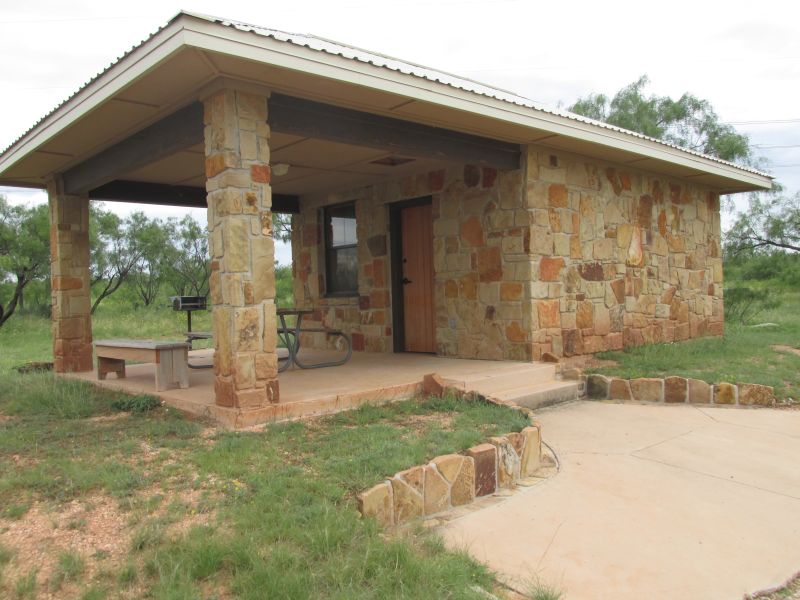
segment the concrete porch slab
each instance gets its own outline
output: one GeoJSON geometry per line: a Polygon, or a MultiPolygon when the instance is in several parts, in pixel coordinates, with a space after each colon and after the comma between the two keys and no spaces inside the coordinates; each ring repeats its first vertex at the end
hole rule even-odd
{"type": "MultiPolygon", "coordinates": [[[[551,364],[458,359],[411,353],[356,353],[346,365],[317,369],[291,369],[279,375],[281,401],[258,409],[245,411],[216,406],[214,402],[213,369],[189,370],[189,389],[174,389],[158,392],[154,389],[154,364],[135,364],[127,366],[127,377],[123,379],[108,378],[99,382],[94,371],[70,375],[105,387],[135,394],[150,394],[160,397],[168,404],[191,415],[211,417],[226,427],[239,428],[271,422],[350,409],[365,403],[376,404],[410,398],[421,391],[423,376],[436,373],[446,380],[459,381],[469,380],[479,374],[482,382],[497,376],[514,385],[555,383],[555,366],[551,364]]],[[[214,350],[197,350],[190,353],[190,364],[211,364],[214,350]]],[[[315,362],[333,358],[334,352],[306,351],[305,361],[315,362]]]]}
{"type": "Polygon", "coordinates": [[[518,493],[500,503],[448,523],[442,531],[449,547],[465,549],[503,575],[514,588],[523,592],[527,583],[538,578],[563,590],[565,599],[673,599],[734,600],[752,592],[782,584],[800,568],[800,410],[701,408],[685,405],[667,406],[578,402],[546,409],[536,414],[543,427],[544,440],[553,447],[561,463],[561,471],[543,484],[518,493]]]}

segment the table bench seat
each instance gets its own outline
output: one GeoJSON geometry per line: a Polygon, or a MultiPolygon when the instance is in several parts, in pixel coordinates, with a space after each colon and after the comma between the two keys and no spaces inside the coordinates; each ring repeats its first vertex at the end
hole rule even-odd
{"type": "Polygon", "coordinates": [[[118,378],[126,378],[125,364],[127,360],[155,363],[155,383],[157,391],[162,391],[176,385],[184,389],[189,387],[188,378],[188,356],[189,344],[183,342],[147,340],[114,339],[95,341],[95,351],[97,358],[97,375],[99,380],[105,380],[107,373],[115,373],[118,378]]]}

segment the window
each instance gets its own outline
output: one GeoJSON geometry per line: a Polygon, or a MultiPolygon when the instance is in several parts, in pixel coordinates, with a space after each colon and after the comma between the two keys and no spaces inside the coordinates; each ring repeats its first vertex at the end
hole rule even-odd
{"type": "Polygon", "coordinates": [[[325,237],[326,289],[327,295],[357,295],[358,291],[357,275],[358,271],[355,203],[326,207],[324,211],[325,237]]]}

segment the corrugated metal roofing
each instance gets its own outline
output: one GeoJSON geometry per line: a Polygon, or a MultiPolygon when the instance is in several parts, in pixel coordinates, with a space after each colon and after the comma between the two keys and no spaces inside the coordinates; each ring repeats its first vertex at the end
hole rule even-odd
{"type": "Polygon", "coordinates": [[[5,149],[2,154],[15,145],[40,124],[45,121],[78,94],[127,56],[146,43],[182,15],[186,15],[246,32],[317,51],[369,64],[476,94],[548,114],[620,133],[668,147],[761,176],[772,177],[768,174],[750,167],[740,165],[635,132],[565,111],[548,108],[520,95],[475,81],[406,61],[308,34],[291,33],[233,20],[182,10],[166,24],[111,63],[43,117],[5,149]]]}

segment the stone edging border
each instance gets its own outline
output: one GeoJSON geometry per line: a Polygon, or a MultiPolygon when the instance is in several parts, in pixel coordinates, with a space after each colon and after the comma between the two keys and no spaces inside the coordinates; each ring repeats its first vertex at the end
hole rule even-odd
{"type": "Polygon", "coordinates": [[[521,432],[491,437],[487,442],[472,447],[460,453],[438,456],[427,464],[413,467],[397,473],[389,479],[357,494],[358,509],[364,517],[374,517],[381,527],[401,525],[419,517],[435,515],[472,502],[479,498],[493,494],[499,488],[514,488],[519,480],[530,477],[540,468],[542,461],[540,424],[536,423],[524,428],[521,432]]]}
{"type": "Polygon", "coordinates": [[[698,379],[673,376],[662,378],[643,378],[627,379],[596,374],[576,375],[584,380],[586,397],[591,400],[626,400],[672,404],[688,403],[695,404],[708,404],[734,406],[773,406],[776,401],[773,387],[759,384],[721,382],[713,385],[698,379]]]}

